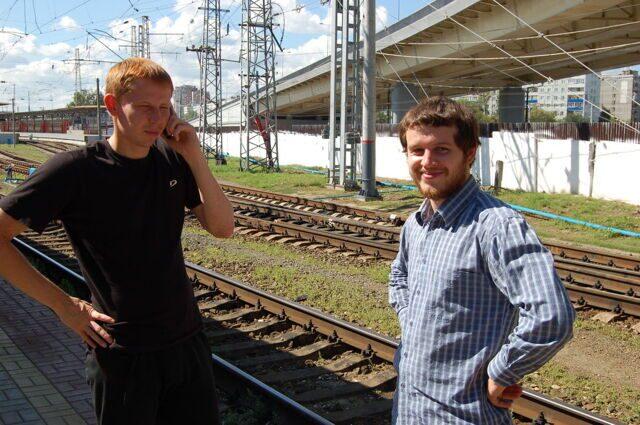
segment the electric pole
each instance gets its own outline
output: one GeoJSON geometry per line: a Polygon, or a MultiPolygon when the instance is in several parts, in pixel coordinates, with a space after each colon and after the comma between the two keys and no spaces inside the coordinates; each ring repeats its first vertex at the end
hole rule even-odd
{"type": "Polygon", "coordinates": [[[334,187],[339,186],[346,190],[358,190],[356,179],[358,158],[358,151],[360,143],[360,130],[362,122],[362,90],[361,86],[362,74],[359,57],[360,27],[360,0],[332,0],[331,4],[332,22],[330,92],[329,176],[329,185],[334,187]],[[339,140],[337,132],[338,111],[339,113],[339,140]]]}
{"type": "Polygon", "coordinates": [[[80,53],[79,48],[76,48],[75,51],[74,67],[75,79],[75,92],[80,92],[82,89],[81,74],[80,53]]]}
{"type": "Polygon", "coordinates": [[[221,12],[229,12],[220,8],[220,0],[205,0],[205,6],[198,8],[204,11],[204,20],[202,45],[198,47],[193,46],[185,50],[197,53],[200,66],[200,98],[199,117],[200,139],[203,151],[207,159],[215,159],[217,165],[226,164],[223,149],[222,130],[222,110],[221,106],[222,100],[221,65],[222,60],[221,53],[221,12]],[[210,111],[210,99],[214,110],[210,111]],[[212,117],[214,122],[209,122],[212,117]]]}
{"type": "Polygon", "coordinates": [[[257,168],[273,171],[279,171],[278,143],[275,84],[275,60],[274,43],[282,50],[274,33],[273,13],[271,0],[243,0],[242,7],[241,42],[240,62],[241,90],[241,120],[240,124],[241,150],[240,169],[245,171],[257,168]]]}
{"type": "Polygon", "coordinates": [[[16,123],[15,118],[15,83],[13,83],[12,107],[12,127],[13,138],[12,140],[14,149],[17,141],[16,123]]]}
{"type": "Polygon", "coordinates": [[[379,199],[380,197],[376,187],[375,168],[376,115],[376,105],[375,34],[375,14],[376,0],[363,0],[364,29],[363,34],[364,38],[363,47],[364,52],[363,69],[363,89],[362,104],[363,108],[362,127],[362,187],[359,193],[359,198],[366,200],[379,199]]]}

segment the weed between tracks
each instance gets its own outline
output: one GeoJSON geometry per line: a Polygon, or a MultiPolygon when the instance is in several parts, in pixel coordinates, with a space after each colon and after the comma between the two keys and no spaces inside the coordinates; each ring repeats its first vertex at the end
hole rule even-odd
{"type": "Polygon", "coordinates": [[[0,145],[0,149],[5,151],[19,156],[24,158],[42,163],[49,159],[52,155],[37,148],[33,146],[22,143],[19,143],[14,146],[10,144],[8,145],[0,145]]]}
{"type": "MultiPolygon", "coordinates": [[[[562,399],[569,403],[601,415],[615,418],[627,424],[640,424],[640,391],[636,388],[614,386],[603,382],[597,381],[584,375],[576,375],[551,361],[538,371],[524,378],[524,382],[527,387],[551,396],[562,399]]],[[[630,361],[629,367],[635,367],[637,363],[630,361]]]]}
{"type": "Polygon", "coordinates": [[[389,264],[385,262],[373,262],[363,263],[338,256],[298,249],[290,245],[285,246],[240,236],[227,240],[217,240],[205,235],[204,231],[187,225],[183,234],[183,245],[186,249],[185,256],[187,260],[226,274],[271,293],[293,300],[302,297],[304,304],[332,314],[345,320],[363,325],[385,334],[396,336],[400,333],[395,313],[387,303],[387,278],[389,271],[389,264]]]}

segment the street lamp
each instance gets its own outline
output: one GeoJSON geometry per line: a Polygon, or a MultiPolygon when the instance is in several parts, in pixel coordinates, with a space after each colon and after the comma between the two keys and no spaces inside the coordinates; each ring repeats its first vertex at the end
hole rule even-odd
{"type": "Polygon", "coordinates": [[[10,83],[6,81],[0,79],[0,83],[7,84],[12,84],[13,86],[12,106],[12,126],[13,140],[12,138],[13,147],[15,148],[17,133],[16,135],[15,110],[15,83],[10,83]]]}

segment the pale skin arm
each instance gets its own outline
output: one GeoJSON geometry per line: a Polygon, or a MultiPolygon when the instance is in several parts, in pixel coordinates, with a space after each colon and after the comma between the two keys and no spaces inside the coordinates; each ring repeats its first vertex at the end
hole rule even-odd
{"type": "Polygon", "coordinates": [[[163,136],[172,149],[181,154],[189,166],[194,177],[199,190],[202,203],[192,210],[204,229],[214,236],[223,238],[232,237],[234,228],[234,220],[233,209],[211,172],[200,148],[198,138],[194,127],[184,121],[178,119],[173,110],[165,130],[169,136],[163,136]]]}
{"type": "Polygon", "coordinates": [[[88,303],[75,297],[71,297],[35,269],[11,242],[12,238],[26,230],[26,226],[13,218],[0,209],[0,275],[7,280],[15,287],[42,304],[52,309],[64,324],[76,333],[91,347],[106,347],[113,342],[111,336],[100,326],[99,322],[113,323],[114,319],[104,314],[98,312],[88,303]]]}
{"type": "Polygon", "coordinates": [[[491,403],[496,407],[508,409],[512,407],[514,401],[522,395],[522,388],[519,384],[515,384],[505,387],[498,384],[489,377],[488,384],[488,397],[491,403]]]}

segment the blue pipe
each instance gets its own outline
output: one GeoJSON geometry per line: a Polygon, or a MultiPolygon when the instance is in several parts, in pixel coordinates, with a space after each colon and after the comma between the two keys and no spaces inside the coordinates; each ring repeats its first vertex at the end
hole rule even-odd
{"type": "MultiPolygon", "coordinates": [[[[543,217],[566,222],[573,224],[589,227],[597,230],[601,230],[631,237],[640,238],[640,233],[613,227],[605,226],[580,220],[543,211],[528,208],[513,204],[507,204],[516,210],[543,217]]],[[[406,190],[414,190],[418,188],[413,185],[406,185],[382,181],[376,181],[377,186],[400,188],[406,190]]]]}
{"type": "Polygon", "coordinates": [[[548,218],[564,221],[575,224],[586,226],[594,229],[608,231],[626,236],[640,238],[640,233],[601,225],[580,220],[574,219],[570,217],[558,215],[542,211],[532,209],[513,204],[508,204],[515,210],[548,218]]]}

